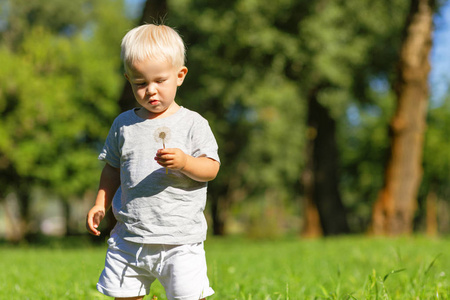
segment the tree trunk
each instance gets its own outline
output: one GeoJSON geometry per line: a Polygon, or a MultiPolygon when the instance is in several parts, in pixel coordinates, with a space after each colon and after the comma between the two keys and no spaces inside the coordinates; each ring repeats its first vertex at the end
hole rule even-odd
{"type": "Polygon", "coordinates": [[[310,169],[304,181],[305,199],[305,215],[304,233],[318,235],[322,230],[324,235],[335,235],[349,232],[345,209],[342,203],[338,187],[338,150],[336,140],[336,125],[334,120],[330,115],[328,110],[318,102],[317,97],[318,88],[311,92],[308,101],[308,131],[310,132],[309,147],[310,151],[307,164],[310,169]],[[319,215],[321,228],[320,229],[317,220],[317,214],[319,215]]]}
{"type": "Polygon", "coordinates": [[[435,191],[431,190],[428,194],[426,198],[426,234],[429,236],[437,236],[438,234],[438,230],[437,209],[437,195],[435,191]]]}
{"type": "Polygon", "coordinates": [[[21,229],[21,226],[19,226],[20,221],[18,219],[11,211],[8,204],[7,199],[2,199],[2,205],[4,210],[5,220],[5,225],[6,241],[14,243],[19,243],[23,238],[24,234],[21,229]]]}
{"type": "Polygon", "coordinates": [[[304,220],[302,228],[302,236],[308,238],[314,238],[319,237],[323,235],[322,227],[320,223],[320,218],[318,210],[314,200],[314,158],[313,160],[314,141],[317,135],[317,130],[313,127],[309,127],[307,130],[307,137],[306,154],[307,160],[304,171],[301,178],[301,182],[303,186],[303,200],[304,220]]]}
{"type": "MultiPolygon", "coordinates": [[[[240,176],[226,176],[225,174],[224,178],[230,178],[225,182],[218,183],[208,187],[209,200],[208,200],[211,206],[211,213],[213,234],[217,236],[223,236],[227,234],[227,225],[229,220],[231,208],[234,203],[241,201],[246,198],[247,192],[244,188],[240,187],[241,181],[240,176]]],[[[239,162],[234,169],[238,174],[243,174],[241,170],[242,166],[239,162]]]]}
{"type": "Polygon", "coordinates": [[[18,240],[28,239],[30,235],[30,223],[31,219],[30,210],[31,199],[29,191],[29,185],[22,183],[24,184],[19,184],[16,193],[17,198],[19,205],[19,231],[18,229],[19,235],[18,240]],[[27,188],[24,187],[27,186],[27,188]]]}
{"type": "Polygon", "coordinates": [[[71,219],[72,212],[72,208],[70,203],[68,199],[61,199],[61,203],[63,207],[63,212],[65,223],[65,237],[73,235],[75,233],[72,226],[72,217],[71,219]]]}
{"type": "Polygon", "coordinates": [[[397,83],[396,84],[397,108],[390,127],[391,139],[390,157],[386,168],[384,185],[373,207],[372,220],[372,230],[374,234],[391,235],[410,234],[413,230],[413,218],[417,205],[417,195],[422,176],[422,170],[421,166],[424,132],[426,124],[426,115],[428,99],[428,75],[430,68],[428,59],[431,47],[432,19],[434,4],[434,0],[412,0],[410,9],[405,28],[400,54],[397,83]]]}
{"type": "Polygon", "coordinates": [[[214,197],[211,202],[211,209],[212,225],[213,235],[222,236],[226,235],[226,226],[228,218],[229,206],[231,201],[225,197],[217,197],[219,198],[214,197]]]}

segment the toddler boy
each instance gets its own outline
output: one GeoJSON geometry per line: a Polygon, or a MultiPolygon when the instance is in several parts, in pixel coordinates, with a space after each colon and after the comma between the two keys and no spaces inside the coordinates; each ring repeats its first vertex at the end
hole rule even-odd
{"type": "Polygon", "coordinates": [[[175,101],[176,90],[183,82],[188,71],[185,65],[185,47],[181,38],[172,28],[162,25],[143,25],[130,30],[122,40],[121,55],[125,68],[125,76],[131,85],[135,97],[141,107],[122,113],[114,120],[99,159],[106,162],[102,172],[96,202],[87,215],[87,227],[90,234],[99,235],[98,226],[111,205],[117,222],[111,233],[104,268],[97,285],[98,291],[117,299],[141,299],[149,293],[152,282],[158,278],[164,288],[168,299],[198,300],[214,294],[207,277],[205,253],[203,248],[207,227],[204,215],[206,200],[207,182],[216,178],[220,165],[217,143],[207,121],[197,113],[180,106],[175,101]]]}

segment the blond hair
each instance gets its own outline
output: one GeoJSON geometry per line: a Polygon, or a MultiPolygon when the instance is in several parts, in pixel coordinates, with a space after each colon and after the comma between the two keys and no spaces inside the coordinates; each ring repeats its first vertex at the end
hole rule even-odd
{"type": "Polygon", "coordinates": [[[175,67],[182,67],[185,63],[185,46],[183,41],[177,32],[170,27],[163,25],[146,24],[134,28],[127,33],[122,40],[121,49],[121,58],[126,67],[136,62],[141,62],[148,59],[160,61],[165,61],[169,62],[175,67]]]}

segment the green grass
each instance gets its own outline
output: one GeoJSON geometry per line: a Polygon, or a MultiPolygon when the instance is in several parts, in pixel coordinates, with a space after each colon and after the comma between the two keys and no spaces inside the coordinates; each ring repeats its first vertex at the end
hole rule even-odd
{"type": "MultiPolygon", "coordinates": [[[[209,277],[216,294],[208,299],[254,299],[450,299],[450,239],[429,239],[421,237],[389,239],[385,238],[341,237],[317,240],[286,239],[271,241],[255,241],[236,238],[209,238],[206,244],[209,277]]],[[[95,285],[103,266],[106,247],[69,247],[56,244],[52,246],[0,246],[0,299],[109,299],[96,291],[95,285]]],[[[159,300],[166,299],[162,288],[157,282],[152,288],[152,294],[157,295],[159,300]]]]}

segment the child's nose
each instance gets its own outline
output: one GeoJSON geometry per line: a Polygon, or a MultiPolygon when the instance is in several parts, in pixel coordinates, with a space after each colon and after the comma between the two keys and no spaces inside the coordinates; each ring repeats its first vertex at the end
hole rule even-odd
{"type": "Polygon", "coordinates": [[[146,89],[147,94],[151,95],[156,93],[156,86],[153,84],[149,84],[147,87],[147,91],[146,89]]]}

